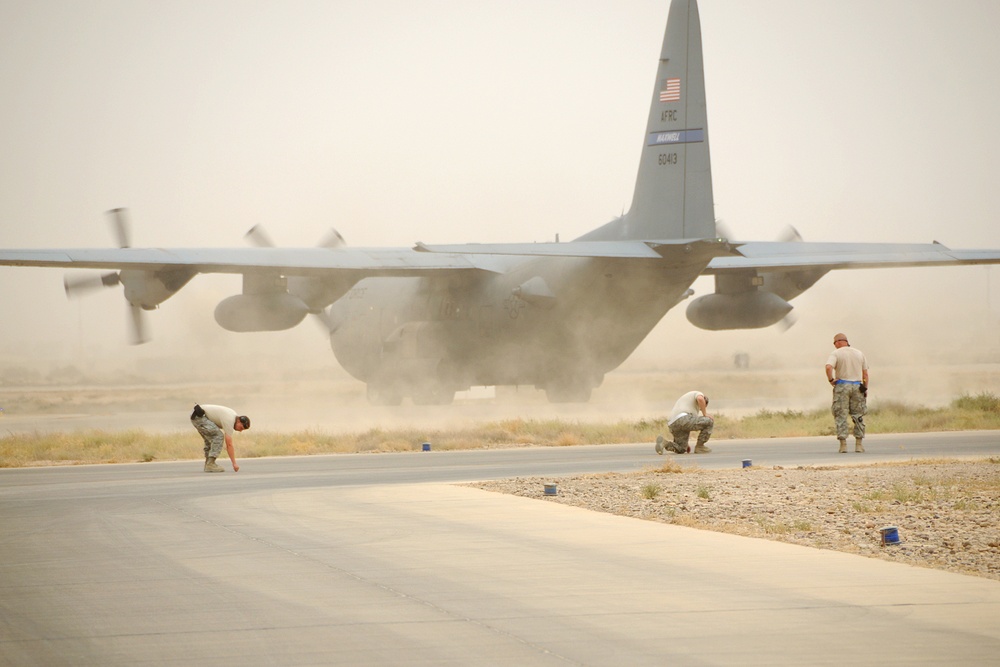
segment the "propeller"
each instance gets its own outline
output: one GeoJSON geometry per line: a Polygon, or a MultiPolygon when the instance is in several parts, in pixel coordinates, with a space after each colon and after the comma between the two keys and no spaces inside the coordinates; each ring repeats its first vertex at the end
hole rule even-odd
{"type": "MultiPolygon", "coordinates": [[[[782,242],[800,242],[803,240],[799,232],[793,226],[789,225],[778,235],[777,241],[782,242]]],[[[792,312],[788,312],[776,325],[783,334],[797,322],[797,316],[792,312]]],[[[716,233],[720,237],[732,240],[732,233],[725,221],[721,219],[715,220],[716,228],[716,233]]]]}
{"type": "Polygon", "coordinates": [[[716,219],[715,223],[716,231],[716,235],[721,238],[724,238],[731,241],[733,238],[730,230],[726,222],[722,219],[716,219]]]}
{"type": "Polygon", "coordinates": [[[328,337],[330,335],[337,331],[342,323],[342,318],[335,317],[328,308],[316,313],[314,319],[328,337]]]}
{"type": "Polygon", "coordinates": [[[130,225],[128,220],[127,209],[121,208],[116,208],[108,211],[107,214],[110,217],[112,226],[120,248],[127,248],[131,247],[130,236],[130,225]]]}
{"type": "Polygon", "coordinates": [[[131,319],[131,337],[130,342],[134,345],[139,345],[148,342],[150,339],[147,333],[146,318],[143,310],[139,305],[129,304],[131,319]]]}
{"type": "MultiPolygon", "coordinates": [[[[274,241],[259,223],[250,228],[244,235],[245,240],[256,247],[269,248],[277,247],[274,241]]],[[[338,329],[341,324],[326,309],[313,313],[314,319],[328,336],[338,329]]],[[[346,246],[346,241],[336,229],[330,228],[317,244],[317,248],[336,249],[346,246]]]]}
{"type": "MultiPolygon", "coordinates": [[[[793,226],[788,225],[779,236],[778,240],[781,242],[801,242],[803,239],[799,232],[793,226]]],[[[797,322],[797,317],[793,312],[789,312],[786,316],[779,321],[777,325],[783,334],[797,322]]]]}
{"type": "Polygon", "coordinates": [[[244,238],[252,245],[259,247],[276,247],[276,245],[268,233],[259,225],[255,225],[245,233],[244,238]]]}
{"type": "MultiPolygon", "coordinates": [[[[68,298],[77,298],[104,288],[115,287],[122,283],[122,277],[120,272],[112,272],[99,275],[90,274],[68,275],[64,277],[64,289],[68,298]]],[[[115,208],[107,212],[115,236],[120,248],[130,248],[130,227],[128,219],[127,210],[123,208],[115,208]]],[[[130,340],[131,344],[136,345],[145,343],[149,341],[143,310],[140,306],[129,302],[130,340]]]]}
{"type": "MultiPolygon", "coordinates": [[[[263,248],[270,248],[277,247],[277,245],[266,231],[261,225],[255,225],[245,233],[244,238],[252,245],[263,248]]],[[[317,247],[331,249],[335,249],[346,246],[346,242],[342,235],[335,229],[331,228],[320,240],[317,244],[317,247]]]]}
{"type": "MultiPolygon", "coordinates": [[[[792,226],[788,224],[778,237],[776,241],[783,242],[801,242],[803,239],[797,230],[792,226]]],[[[725,220],[721,219],[715,220],[716,232],[718,236],[729,240],[733,240],[732,232],[725,220]]]]}
{"type": "Polygon", "coordinates": [[[92,274],[68,275],[64,277],[64,287],[67,297],[71,298],[94,292],[107,287],[113,287],[120,284],[120,275],[116,272],[111,272],[97,276],[92,274]]]}
{"type": "Polygon", "coordinates": [[[781,234],[778,239],[781,242],[800,242],[804,239],[795,228],[788,224],[781,234]]]}
{"type": "Polygon", "coordinates": [[[346,246],[346,241],[336,229],[331,228],[321,239],[317,245],[322,248],[335,249],[346,246]]]}
{"type": "Polygon", "coordinates": [[[792,312],[791,311],[777,323],[777,325],[783,334],[785,332],[789,329],[797,322],[797,316],[792,312]]]}

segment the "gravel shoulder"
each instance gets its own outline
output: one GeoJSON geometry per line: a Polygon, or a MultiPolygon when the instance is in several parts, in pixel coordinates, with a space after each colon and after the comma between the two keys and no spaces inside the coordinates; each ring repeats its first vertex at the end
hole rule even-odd
{"type": "Polygon", "coordinates": [[[934,460],[892,464],[804,467],[755,467],[733,470],[708,470],[682,466],[671,456],[663,466],[636,473],[589,474],[562,478],[517,478],[476,483],[467,486],[648,520],[791,543],[1000,580],[1000,458],[971,461],[934,460]],[[882,527],[896,527],[899,543],[882,545],[882,527]],[[556,484],[556,495],[545,495],[545,484],[556,484]]]}

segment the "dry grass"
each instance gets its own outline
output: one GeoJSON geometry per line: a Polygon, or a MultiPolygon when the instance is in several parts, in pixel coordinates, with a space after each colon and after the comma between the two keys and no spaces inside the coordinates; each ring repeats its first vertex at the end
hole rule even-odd
{"type": "MultiPolygon", "coordinates": [[[[435,450],[449,450],[529,446],[568,446],[584,444],[615,444],[652,441],[666,430],[665,419],[624,420],[602,424],[546,419],[508,419],[464,427],[436,430],[410,428],[372,429],[351,433],[330,433],[312,430],[284,433],[253,430],[239,434],[236,451],[240,458],[341,453],[418,451],[424,442],[432,442],[435,450]]],[[[41,433],[13,434],[0,439],[0,467],[14,467],[197,459],[201,456],[202,442],[193,430],[187,435],[147,433],[141,429],[121,432],[91,431],[45,434],[41,433]]],[[[932,410],[891,404],[871,411],[869,433],[1000,429],[1000,399],[990,394],[960,397],[948,408],[932,410]]],[[[737,420],[718,415],[714,438],[784,437],[829,435],[833,421],[828,412],[772,412],[766,410],[737,420]]],[[[665,463],[663,472],[680,472],[669,468],[677,464],[665,463]]]]}

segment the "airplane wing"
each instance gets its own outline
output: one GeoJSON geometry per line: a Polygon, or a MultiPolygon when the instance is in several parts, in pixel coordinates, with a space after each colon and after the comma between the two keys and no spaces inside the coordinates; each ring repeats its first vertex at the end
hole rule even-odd
{"type": "Polygon", "coordinates": [[[830,270],[975,265],[1000,263],[1000,250],[953,250],[937,242],[926,244],[872,243],[834,243],[793,241],[734,243],[736,252],[730,255],[714,257],[702,273],[715,276],[715,291],[695,299],[687,306],[686,317],[698,327],[709,330],[762,328],[788,319],[792,307],[789,302],[810,287],[830,270]]]}
{"type": "Polygon", "coordinates": [[[372,276],[401,276],[418,274],[431,270],[473,270],[481,268],[466,257],[452,253],[433,254],[415,253],[408,249],[318,248],[213,248],[166,249],[119,248],[115,249],[76,249],[0,250],[0,265],[105,269],[132,269],[146,271],[157,271],[165,269],[183,269],[191,273],[220,273],[243,274],[258,271],[300,276],[311,276],[332,271],[359,271],[372,276]]]}
{"type": "Polygon", "coordinates": [[[738,254],[714,258],[705,271],[706,274],[717,275],[740,271],[753,270],[764,273],[804,270],[826,271],[830,270],[995,264],[1000,263],[1000,250],[953,250],[937,242],[926,244],[797,242],[758,242],[734,243],[738,254]]]}
{"type": "Polygon", "coordinates": [[[825,271],[841,269],[887,268],[989,264],[1000,263],[1000,250],[953,250],[938,242],[922,244],[887,243],[785,242],[729,242],[724,239],[677,239],[671,240],[623,241],[607,242],[595,241],[559,243],[428,245],[418,243],[415,250],[428,253],[449,253],[469,257],[471,262],[481,255],[495,255],[630,258],[677,258],[694,250],[704,251],[713,248],[716,254],[703,273],[714,275],[737,271],[779,272],[805,270],[825,271]]]}
{"type": "Polygon", "coordinates": [[[676,246],[685,242],[675,240],[659,244],[640,241],[537,243],[465,244],[455,245],[427,245],[419,242],[414,250],[429,253],[457,253],[476,256],[488,255],[539,256],[626,258],[658,258],[663,256],[654,249],[657,245],[676,246]]]}
{"type": "Polygon", "coordinates": [[[925,244],[796,242],[734,242],[730,245],[722,239],[638,241],[429,245],[418,242],[414,248],[194,248],[178,249],[144,248],[0,250],[0,265],[92,269],[131,269],[153,271],[175,268],[194,273],[231,273],[276,272],[290,276],[314,276],[331,272],[354,272],[368,276],[405,276],[437,271],[497,271],[486,258],[493,256],[625,258],[676,258],[695,249],[715,255],[705,270],[706,275],[753,269],[761,272],[931,266],[949,266],[1000,263],[1000,250],[976,249],[955,251],[937,242],[925,244]]]}
{"type": "Polygon", "coordinates": [[[829,271],[836,269],[868,269],[915,266],[955,266],[971,264],[1000,264],[1000,250],[953,250],[940,243],[808,243],[800,241],[788,242],[728,242],[724,239],[674,239],[642,241],[598,241],[555,243],[471,243],[460,245],[426,245],[419,242],[415,250],[428,253],[445,253],[461,255],[473,260],[482,255],[507,255],[557,257],[657,258],[674,256],[698,248],[716,247],[717,253],[703,273],[712,275],[751,269],[762,272],[813,269],[829,271]]]}
{"type": "Polygon", "coordinates": [[[413,248],[286,248],[274,247],[252,248],[170,248],[44,249],[0,250],[0,265],[114,270],[125,269],[156,271],[167,269],[183,269],[190,273],[217,273],[246,274],[256,272],[280,273],[289,276],[313,276],[337,272],[352,272],[370,276],[398,276],[421,275],[430,271],[503,270],[494,267],[488,258],[498,256],[624,258],[658,259],[673,255],[713,256],[731,249],[722,239],[695,240],[538,243],[431,245],[419,243],[413,248]]]}

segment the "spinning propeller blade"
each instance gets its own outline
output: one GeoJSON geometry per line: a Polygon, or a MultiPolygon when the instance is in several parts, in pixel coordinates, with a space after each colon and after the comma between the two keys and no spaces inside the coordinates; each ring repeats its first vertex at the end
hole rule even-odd
{"type": "Polygon", "coordinates": [[[778,322],[777,326],[781,329],[782,333],[786,331],[794,325],[797,321],[797,317],[794,313],[790,313],[788,314],[778,322]]]}
{"type": "MultiPolygon", "coordinates": [[[[244,238],[251,244],[257,247],[277,247],[277,245],[266,231],[261,225],[255,225],[245,233],[244,238]]],[[[317,244],[317,247],[334,249],[346,246],[346,242],[342,235],[335,229],[331,228],[320,240],[317,244]]]]}
{"type": "Polygon", "coordinates": [[[107,213],[110,218],[114,233],[120,248],[127,248],[131,247],[130,238],[130,226],[128,220],[127,209],[121,208],[116,208],[108,211],[107,213]]]}
{"type": "Polygon", "coordinates": [[[131,336],[130,341],[132,345],[139,345],[148,342],[149,338],[147,334],[146,319],[143,310],[138,305],[129,304],[131,328],[130,331],[131,336]]]}
{"type": "MultiPolygon", "coordinates": [[[[273,240],[261,225],[255,225],[245,233],[244,237],[248,242],[257,247],[277,247],[273,240]]],[[[346,246],[346,242],[340,233],[332,227],[321,239],[316,247],[334,249],[346,246]]],[[[332,334],[339,326],[340,322],[335,322],[326,309],[319,312],[313,313],[314,320],[324,331],[328,335],[332,334]]]]}
{"type": "Polygon", "coordinates": [[[244,238],[251,244],[257,247],[276,247],[275,243],[261,225],[255,225],[245,233],[244,238]]]}
{"type": "MultiPolygon", "coordinates": [[[[90,274],[68,275],[64,277],[64,287],[67,297],[73,298],[82,296],[104,288],[115,287],[122,283],[121,275],[118,271],[99,275],[90,274]]],[[[128,219],[127,210],[123,208],[117,208],[106,211],[120,249],[130,247],[130,227],[128,219]]],[[[140,344],[148,342],[149,338],[146,333],[145,317],[140,306],[129,303],[128,307],[130,312],[130,340],[132,344],[140,344]]]]}
{"type": "Polygon", "coordinates": [[[89,274],[82,274],[72,276],[68,275],[64,277],[64,288],[68,298],[78,297],[107,287],[114,287],[120,283],[120,275],[116,272],[99,275],[89,274]]]}
{"type": "Polygon", "coordinates": [[[334,249],[346,246],[346,242],[342,235],[335,229],[331,228],[318,244],[318,247],[334,249]]]}

